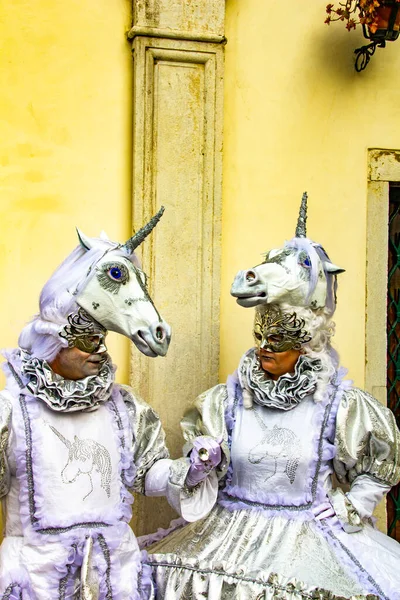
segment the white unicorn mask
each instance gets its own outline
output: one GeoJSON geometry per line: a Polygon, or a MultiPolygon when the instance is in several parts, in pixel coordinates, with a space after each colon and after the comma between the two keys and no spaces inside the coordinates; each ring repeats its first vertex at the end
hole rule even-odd
{"type": "Polygon", "coordinates": [[[281,248],[273,249],[266,253],[265,261],[251,269],[239,271],[235,277],[230,293],[237,298],[237,303],[245,307],[252,307],[263,304],[282,303],[287,303],[293,306],[301,306],[316,309],[325,307],[332,315],[336,306],[336,275],[345,270],[332,263],[322,246],[306,238],[307,200],[307,193],[303,193],[299,217],[294,238],[288,242],[281,248]]]}
{"type": "Polygon", "coordinates": [[[169,346],[171,334],[170,328],[157,311],[147,289],[147,278],[134,251],[139,246],[161,218],[164,207],[151,220],[124,244],[111,241],[103,234],[98,238],[90,238],[78,231],[80,243],[57,269],[43,287],[39,302],[40,311],[22,331],[19,338],[19,346],[37,358],[52,361],[62,348],[75,346],[90,353],[105,351],[104,340],[108,329],[129,337],[143,354],[151,357],[164,356],[169,346]]]}
{"type": "Polygon", "coordinates": [[[77,304],[106,329],[127,336],[145,355],[153,357],[166,354],[171,336],[170,328],[157,311],[147,289],[147,276],[142,270],[134,251],[154,228],[164,211],[163,206],[156,216],[136,234],[123,245],[110,243],[104,234],[98,239],[89,238],[78,230],[78,235],[82,247],[88,251],[105,249],[100,258],[90,266],[88,276],[94,269],[94,272],[86,284],[81,285],[75,299],[77,304]]]}

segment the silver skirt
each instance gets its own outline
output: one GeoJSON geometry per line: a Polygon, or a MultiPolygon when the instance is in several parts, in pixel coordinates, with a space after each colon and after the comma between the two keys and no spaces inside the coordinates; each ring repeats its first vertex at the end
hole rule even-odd
{"type": "Polygon", "coordinates": [[[214,600],[362,600],[400,600],[399,594],[391,591],[400,589],[396,566],[399,562],[398,544],[371,528],[355,534],[346,534],[327,523],[289,518],[285,515],[272,517],[256,510],[236,510],[232,512],[217,505],[205,519],[182,527],[148,549],[149,560],[156,582],[158,599],[175,600],[179,599],[214,600]],[[386,582],[384,591],[381,586],[381,581],[386,582]],[[345,544],[350,537],[351,544],[345,544]]]}

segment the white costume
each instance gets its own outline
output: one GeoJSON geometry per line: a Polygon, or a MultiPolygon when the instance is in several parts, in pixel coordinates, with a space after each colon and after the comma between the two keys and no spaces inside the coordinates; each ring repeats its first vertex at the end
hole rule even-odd
{"type": "Polygon", "coordinates": [[[5,536],[0,549],[0,600],[146,600],[154,595],[148,568],[142,566],[140,549],[129,525],[133,491],[154,495],[166,495],[170,503],[188,520],[204,516],[214,503],[217,491],[216,474],[202,473],[195,478],[196,491],[186,490],[186,475],[194,472],[196,464],[188,458],[170,461],[164,441],[164,435],[157,414],[128,388],[114,383],[114,368],[106,352],[105,339],[107,328],[125,335],[148,357],[165,356],[170,340],[170,328],[162,319],[148,293],[145,276],[134,250],[158,223],[162,210],[124,245],[105,238],[92,239],[79,234],[80,244],[62,264],[45,285],[40,296],[39,312],[23,330],[19,339],[20,349],[6,353],[7,388],[0,395],[0,492],[5,520],[5,536]]]}
{"type": "Polygon", "coordinates": [[[7,389],[0,394],[1,436],[0,487],[5,518],[5,537],[0,550],[0,599],[43,600],[91,599],[126,600],[152,597],[152,586],[148,569],[142,567],[140,550],[129,524],[131,517],[132,491],[156,495],[166,494],[176,509],[188,520],[199,501],[203,511],[209,509],[215,498],[211,492],[209,502],[203,502],[209,483],[199,484],[199,494],[185,492],[184,482],[189,466],[188,458],[174,461],[168,459],[164,433],[157,415],[147,404],[135,397],[130,388],[113,383],[113,367],[107,362],[98,376],[76,382],[64,380],[53,372],[46,363],[22,354],[18,350],[7,354],[7,389]],[[83,411],[61,410],[79,398],[80,402],[88,401],[101,390],[103,395],[95,409],[83,411]],[[52,408],[58,400],[58,410],[52,408]]]}

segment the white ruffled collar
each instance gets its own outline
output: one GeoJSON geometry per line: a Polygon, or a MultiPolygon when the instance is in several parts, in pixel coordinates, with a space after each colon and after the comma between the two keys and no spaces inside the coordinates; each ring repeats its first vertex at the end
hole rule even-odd
{"type": "Polygon", "coordinates": [[[322,369],[322,365],[319,359],[311,358],[305,355],[300,356],[295,366],[295,372],[291,374],[289,373],[281,376],[276,380],[270,379],[266,373],[261,369],[255,348],[252,348],[243,355],[239,364],[238,373],[240,382],[243,388],[250,390],[255,402],[263,406],[285,410],[290,410],[296,407],[305,397],[314,393],[317,386],[318,376],[322,369]]]}
{"type": "Polygon", "coordinates": [[[65,379],[54,372],[46,361],[35,357],[28,353],[21,350],[18,350],[7,357],[11,370],[19,385],[23,384],[28,393],[42,401],[51,409],[58,412],[69,412],[95,410],[111,396],[114,380],[115,368],[111,361],[110,357],[103,363],[98,375],[90,376],[76,381],[65,379]]]}

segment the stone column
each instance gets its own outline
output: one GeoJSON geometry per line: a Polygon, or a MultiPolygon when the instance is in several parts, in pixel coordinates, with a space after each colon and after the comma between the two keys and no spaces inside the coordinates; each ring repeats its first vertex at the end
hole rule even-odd
{"type": "MultiPolygon", "coordinates": [[[[136,230],[155,213],[162,204],[167,209],[161,221],[142,249],[142,261],[150,280],[149,287],[158,309],[173,329],[172,341],[167,358],[149,359],[133,348],[131,363],[131,382],[134,389],[158,411],[167,435],[167,442],[173,457],[181,456],[182,438],[179,425],[180,418],[198,394],[218,382],[221,199],[223,100],[223,65],[225,0],[137,0],[134,4],[134,21],[129,36],[132,40],[134,62],[133,195],[133,225],[136,230]]],[[[140,534],[166,525],[175,514],[168,506],[165,499],[136,498],[134,529],[140,534]]]]}

